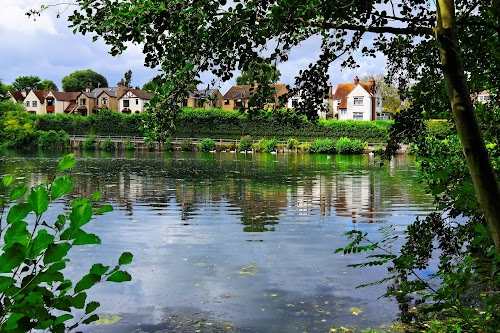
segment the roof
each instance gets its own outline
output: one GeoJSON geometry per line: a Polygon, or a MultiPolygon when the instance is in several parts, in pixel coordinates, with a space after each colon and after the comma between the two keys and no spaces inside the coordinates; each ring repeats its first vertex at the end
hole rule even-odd
{"type": "MultiPolygon", "coordinates": [[[[254,94],[256,89],[255,86],[251,85],[235,85],[230,88],[223,97],[225,99],[245,99],[249,98],[254,94]]],[[[275,84],[270,84],[270,86],[274,87],[275,91],[275,93],[281,88],[286,86],[286,85],[282,83],[279,83],[275,84]]]]}
{"type": "Polygon", "coordinates": [[[126,89],[124,93],[120,96],[119,95],[119,99],[123,97],[126,93],[130,91],[132,93],[138,98],[145,100],[149,100],[152,99],[153,95],[146,92],[146,91],[138,89],[132,89],[128,88],[130,89],[126,89]]]}
{"type": "Polygon", "coordinates": [[[41,101],[45,100],[45,96],[46,98],[44,91],[40,90],[32,90],[32,91],[38,99],[40,101],[41,101]]]}
{"type": "MultiPolygon", "coordinates": [[[[339,108],[347,108],[347,96],[353,91],[356,86],[354,83],[343,83],[338,85],[336,90],[332,97],[334,99],[340,99],[340,103],[338,107],[339,108]]],[[[371,95],[373,95],[373,92],[371,91],[372,83],[370,82],[359,82],[359,86],[360,85],[371,95]]]]}
{"type": "Polygon", "coordinates": [[[113,97],[117,97],[118,93],[118,88],[116,87],[102,87],[100,88],[96,88],[92,90],[93,97],[96,98],[100,95],[105,92],[108,96],[113,97]]]}
{"type": "Polygon", "coordinates": [[[65,108],[64,112],[65,111],[73,112],[75,109],[77,105],[78,104],[74,101],[73,101],[65,108]]]}
{"type": "Polygon", "coordinates": [[[21,91],[9,91],[9,92],[16,101],[23,101],[25,98],[22,93],[21,91]]]}
{"type": "Polygon", "coordinates": [[[218,92],[218,89],[205,89],[203,90],[196,90],[193,92],[189,92],[189,96],[192,98],[197,99],[204,99],[207,97],[208,97],[212,96],[218,92]]]}
{"type": "Polygon", "coordinates": [[[72,101],[77,99],[80,94],[80,92],[65,92],[51,91],[52,95],[54,96],[56,100],[61,101],[72,101]]]}

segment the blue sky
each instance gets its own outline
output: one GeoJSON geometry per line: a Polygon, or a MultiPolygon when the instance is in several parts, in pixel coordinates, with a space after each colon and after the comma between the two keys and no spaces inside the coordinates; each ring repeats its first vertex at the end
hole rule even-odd
{"type": "MultiPolygon", "coordinates": [[[[46,5],[61,2],[54,0],[0,0],[1,9],[0,14],[0,40],[2,44],[2,50],[0,54],[0,78],[4,83],[9,84],[19,76],[28,75],[34,75],[54,81],[61,90],[61,79],[76,70],[91,69],[105,76],[110,86],[115,86],[129,68],[133,73],[132,86],[141,86],[158,73],[158,71],[144,66],[144,58],[140,46],[130,46],[121,56],[113,57],[108,52],[109,48],[100,40],[92,42],[92,35],[73,34],[65,18],[67,13],[72,12],[74,8],[69,8],[60,18],[56,18],[57,10],[52,8],[46,11],[34,21],[25,15],[26,11],[31,8],[39,8],[42,4],[46,5]]],[[[292,51],[288,62],[277,65],[282,75],[279,81],[292,85],[300,69],[307,69],[308,63],[316,61],[319,54],[319,38],[311,38],[292,51]]],[[[360,68],[355,70],[341,69],[338,62],[332,64],[329,71],[330,81],[335,87],[338,83],[351,82],[356,74],[361,78],[366,75],[385,73],[385,58],[380,56],[375,59],[371,58],[357,57],[360,68]]],[[[219,88],[223,94],[235,83],[234,79],[221,84],[219,88]]],[[[208,75],[202,75],[203,83],[208,83],[213,77],[208,75]]]]}

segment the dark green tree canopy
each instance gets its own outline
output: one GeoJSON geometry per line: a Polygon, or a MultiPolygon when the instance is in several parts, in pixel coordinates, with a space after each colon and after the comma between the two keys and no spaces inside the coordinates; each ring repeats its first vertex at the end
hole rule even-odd
{"type": "Polygon", "coordinates": [[[58,88],[56,84],[51,80],[43,80],[39,83],[38,88],[38,90],[51,90],[58,91],[58,88]]]}
{"type": "Polygon", "coordinates": [[[129,70],[128,71],[124,73],[124,77],[122,78],[120,82],[123,84],[125,85],[123,86],[130,87],[131,85],[132,75],[132,71],[130,70],[129,70]]]}
{"type": "Polygon", "coordinates": [[[63,91],[68,92],[75,92],[84,91],[88,87],[92,90],[99,87],[108,87],[108,82],[104,76],[89,69],[85,70],[78,70],[66,76],[62,80],[62,87],[63,91]]]}
{"type": "Polygon", "coordinates": [[[0,81],[0,102],[6,100],[8,100],[10,98],[8,94],[8,87],[0,81]]]}
{"type": "Polygon", "coordinates": [[[240,76],[236,77],[236,85],[253,85],[255,81],[260,84],[267,84],[276,83],[279,79],[281,75],[280,71],[276,67],[276,63],[268,63],[265,58],[258,58],[256,62],[250,65],[247,70],[242,71],[240,76]]]}
{"type": "Polygon", "coordinates": [[[24,89],[24,90],[29,91],[35,89],[33,90],[37,90],[39,89],[39,85],[41,81],[40,77],[36,76],[20,76],[13,81],[12,86],[13,87],[15,91],[20,91],[24,89]]]}

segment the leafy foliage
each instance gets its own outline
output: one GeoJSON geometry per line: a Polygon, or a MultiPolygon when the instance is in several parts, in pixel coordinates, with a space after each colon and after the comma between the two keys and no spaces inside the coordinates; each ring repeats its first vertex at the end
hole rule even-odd
{"type": "Polygon", "coordinates": [[[94,150],[97,148],[96,144],[97,144],[95,136],[89,136],[83,143],[83,148],[86,150],[94,150]]]}
{"type": "Polygon", "coordinates": [[[88,86],[92,90],[98,87],[108,87],[108,82],[104,76],[89,69],[84,70],[78,70],[62,78],[62,87],[63,91],[68,92],[79,92],[84,91],[88,86]]]}
{"type": "Polygon", "coordinates": [[[191,140],[187,139],[181,142],[181,150],[184,151],[192,151],[193,149],[193,144],[191,140]]]}
{"type": "Polygon", "coordinates": [[[213,140],[209,138],[206,138],[202,140],[200,144],[200,150],[206,152],[212,151],[216,149],[216,145],[214,141],[213,140]]]}
{"type": "Polygon", "coordinates": [[[268,140],[264,139],[259,140],[256,145],[257,146],[257,150],[263,152],[272,152],[276,151],[277,143],[278,140],[275,138],[273,138],[268,140]]]}
{"type": "Polygon", "coordinates": [[[36,90],[40,89],[39,86],[41,81],[40,77],[36,76],[20,76],[13,81],[12,84],[13,89],[17,91],[25,90],[28,92],[31,90],[36,90]]]}
{"type": "Polygon", "coordinates": [[[276,68],[276,64],[270,64],[266,58],[259,57],[245,70],[243,70],[240,76],[236,77],[236,85],[253,85],[256,83],[263,85],[267,84],[276,83],[281,75],[280,71],[276,68]]]}
{"type": "Polygon", "coordinates": [[[357,139],[352,140],[346,137],[341,137],[343,138],[338,139],[335,144],[336,151],[339,153],[348,153],[346,154],[355,153],[361,153],[367,147],[367,143],[357,139]]]}
{"type": "Polygon", "coordinates": [[[102,150],[111,151],[115,150],[116,148],[114,144],[111,140],[110,138],[107,138],[100,143],[100,147],[102,150]]]}
{"type": "Polygon", "coordinates": [[[36,131],[37,139],[37,144],[38,148],[43,150],[48,149],[55,149],[66,148],[69,143],[69,137],[67,133],[63,130],[58,131],[52,130],[47,131],[36,131]]]}
{"type": "Polygon", "coordinates": [[[252,148],[253,140],[251,136],[242,136],[238,144],[238,151],[248,151],[252,150],[252,148]]]}
{"type": "MultiPolygon", "coordinates": [[[[84,231],[84,226],[91,221],[94,214],[101,214],[112,210],[111,206],[97,204],[101,193],[95,192],[92,196],[92,200],[85,198],[74,199],[69,210],[57,216],[52,223],[46,220],[45,214],[54,208],[51,203],[69,193],[74,185],[70,175],[65,174],[29,190],[25,184],[15,185],[13,176],[4,176],[0,183],[0,234],[2,239],[0,253],[0,302],[2,306],[0,317],[0,332],[23,332],[45,330],[53,332],[64,332],[72,330],[82,324],[87,324],[99,319],[94,312],[100,305],[98,301],[87,301],[87,291],[95,285],[102,282],[123,282],[132,280],[130,274],[122,270],[122,266],[132,263],[132,254],[128,252],[122,253],[117,264],[113,267],[95,263],[86,275],[75,281],[65,278],[64,271],[69,262],[68,253],[74,247],[101,243],[99,236],[84,231]],[[76,310],[85,310],[83,315],[80,319],[73,316],[76,310]]],[[[57,171],[61,173],[74,167],[75,163],[73,155],[65,155],[58,164],[57,171]]]]}

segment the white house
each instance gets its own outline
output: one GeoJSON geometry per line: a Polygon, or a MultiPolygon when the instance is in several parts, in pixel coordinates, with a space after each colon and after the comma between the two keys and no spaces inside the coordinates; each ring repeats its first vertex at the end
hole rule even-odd
{"type": "Polygon", "coordinates": [[[24,99],[24,105],[26,109],[29,113],[38,114],[44,114],[46,113],[45,104],[45,98],[46,94],[44,91],[40,90],[31,90],[26,96],[24,99]]]}
{"type": "Polygon", "coordinates": [[[356,76],[353,83],[339,84],[333,97],[333,111],[336,117],[340,120],[364,120],[368,121],[382,119],[386,119],[382,111],[382,95],[373,77],[369,82],[359,82],[359,78],[356,76]]]}
{"type": "Polygon", "coordinates": [[[150,103],[149,102],[153,96],[150,94],[143,90],[136,89],[124,88],[123,85],[118,85],[118,111],[120,112],[129,114],[134,113],[140,113],[144,112],[146,103],[150,103]]]}
{"type": "Polygon", "coordinates": [[[47,113],[54,113],[58,114],[67,113],[71,113],[75,111],[77,98],[80,93],[78,92],[60,92],[51,90],[46,96],[46,104],[45,108],[47,113]]]}
{"type": "MultiPolygon", "coordinates": [[[[332,86],[330,82],[329,88],[329,92],[327,96],[324,96],[323,100],[322,107],[318,106],[316,110],[319,118],[326,119],[333,118],[333,111],[331,98],[332,94],[332,86]]],[[[299,91],[294,95],[289,97],[287,101],[287,109],[295,109],[299,103],[305,100],[303,91],[299,91]]]]}

